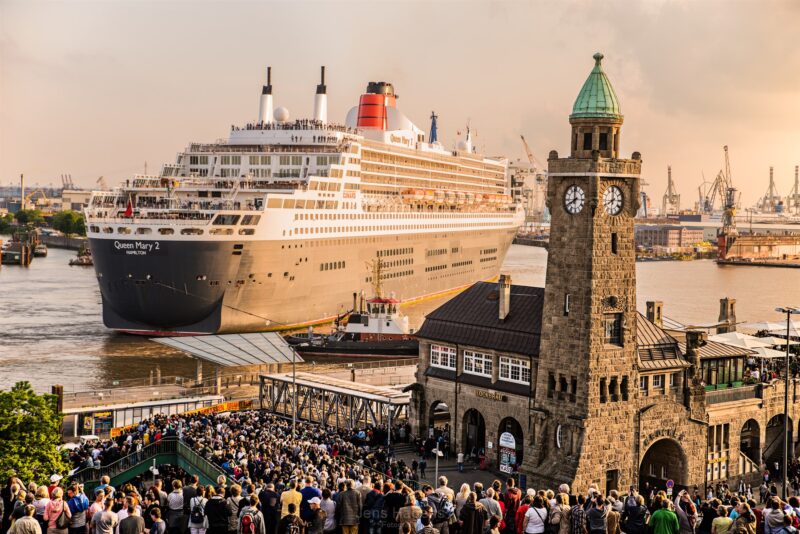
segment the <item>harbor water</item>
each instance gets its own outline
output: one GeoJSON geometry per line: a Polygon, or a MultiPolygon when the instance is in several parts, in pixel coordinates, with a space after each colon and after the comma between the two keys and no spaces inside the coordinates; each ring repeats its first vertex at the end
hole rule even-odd
{"type": "MultiPolygon", "coordinates": [[[[192,376],[196,362],[180,353],[140,337],[113,333],[104,327],[101,315],[101,300],[93,268],[67,266],[73,251],[51,249],[47,258],[36,258],[30,267],[3,266],[0,270],[0,389],[4,389],[21,380],[29,380],[37,390],[47,390],[53,384],[63,384],[69,391],[111,386],[117,381],[147,377],[158,364],[163,376],[192,376]]],[[[646,300],[663,300],[665,316],[687,325],[709,324],[716,321],[719,313],[719,299],[726,296],[737,299],[737,317],[739,321],[780,320],[780,315],[773,311],[776,306],[800,305],[800,270],[743,266],[718,266],[711,260],[637,263],[637,298],[639,310],[643,312],[646,300]]],[[[512,245],[501,272],[510,274],[514,284],[544,286],[547,254],[542,248],[512,245]]],[[[413,328],[418,328],[426,314],[446,299],[432,299],[403,308],[413,328]]]]}

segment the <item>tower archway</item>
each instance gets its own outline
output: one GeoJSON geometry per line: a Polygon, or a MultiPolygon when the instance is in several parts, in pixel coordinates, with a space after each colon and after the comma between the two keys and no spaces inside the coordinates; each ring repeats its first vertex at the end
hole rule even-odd
{"type": "Polygon", "coordinates": [[[464,412],[462,430],[463,428],[463,451],[466,456],[478,456],[485,454],[486,440],[486,429],[484,417],[477,409],[470,409],[464,412]]]}
{"type": "Polygon", "coordinates": [[[761,464],[761,451],[760,426],[755,419],[748,419],[743,425],[740,434],[740,452],[757,465],[761,464]]]}
{"type": "Polygon", "coordinates": [[[523,460],[524,442],[523,430],[519,422],[512,417],[506,417],[500,423],[497,434],[498,454],[497,460],[499,469],[504,472],[510,473],[516,470],[517,466],[521,465],[523,460]]]}
{"type": "Polygon", "coordinates": [[[640,489],[648,482],[651,488],[664,489],[668,480],[674,480],[676,490],[685,489],[688,484],[688,461],[685,453],[678,442],[670,438],[663,438],[651,444],[644,455],[640,465],[639,480],[640,489]]]}

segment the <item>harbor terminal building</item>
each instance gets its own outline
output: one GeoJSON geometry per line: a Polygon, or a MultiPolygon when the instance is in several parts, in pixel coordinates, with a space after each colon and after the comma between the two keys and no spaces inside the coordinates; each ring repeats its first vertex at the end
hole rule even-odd
{"type": "MultiPolygon", "coordinates": [[[[662,302],[648,302],[646,315],[637,312],[634,218],[639,207],[641,156],[637,151],[627,160],[620,155],[622,116],[618,99],[601,65],[603,56],[596,53],[594,66],[572,109],[569,156],[561,158],[555,150],[549,154],[547,205],[553,216],[545,288],[513,285],[509,276],[501,276],[498,283],[478,283],[429,314],[419,332],[420,358],[410,409],[414,431],[427,436],[433,426],[449,430],[452,452],[484,457],[489,468],[525,474],[529,486],[538,488],[570,483],[574,492],[582,492],[593,482],[603,491],[633,486],[663,488],[670,479],[677,488],[701,488],[722,481],[760,482],[760,468],[783,458],[783,418],[788,416],[790,455],[794,452],[800,408],[796,382],[790,383],[789,411],[784,413],[784,380],[748,384],[744,372],[753,351],[709,341],[706,332],[691,329],[679,331],[665,327],[662,302]]],[[[735,319],[721,329],[735,329],[735,319]]]]}

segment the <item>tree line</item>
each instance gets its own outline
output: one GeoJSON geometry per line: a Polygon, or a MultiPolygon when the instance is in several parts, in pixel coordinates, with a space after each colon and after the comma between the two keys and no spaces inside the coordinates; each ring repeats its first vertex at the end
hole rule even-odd
{"type": "Polygon", "coordinates": [[[40,227],[48,225],[68,236],[75,235],[86,236],[86,229],[84,215],[80,212],[72,210],[61,211],[51,216],[45,216],[39,209],[26,209],[17,211],[15,214],[7,214],[0,216],[0,234],[7,234],[13,232],[14,228],[19,226],[32,227],[40,227]]]}

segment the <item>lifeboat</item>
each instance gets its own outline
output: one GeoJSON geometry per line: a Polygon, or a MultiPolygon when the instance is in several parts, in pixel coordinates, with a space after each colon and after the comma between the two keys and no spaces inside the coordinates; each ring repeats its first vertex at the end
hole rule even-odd
{"type": "Polygon", "coordinates": [[[424,195],[424,199],[427,201],[433,201],[434,199],[434,191],[432,190],[425,190],[424,195]]]}
{"type": "Polygon", "coordinates": [[[445,192],[442,190],[436,190],[435,193],[435,202],[440,203],[444,202],[445,198],[445,192]]]}
{"type": "Polygon", "coordinates": [[[456,202],[459,204],[464,204],[466,200],[466,195],[462,192],[456,192],[456,202]]]}
{"type": "Polygon", "coordinates": [[[472,194],[474,193],[467,192],[465,195],[467,204],[471,204],[475,203],[476,199],[476,195],[472,194]]]}

